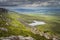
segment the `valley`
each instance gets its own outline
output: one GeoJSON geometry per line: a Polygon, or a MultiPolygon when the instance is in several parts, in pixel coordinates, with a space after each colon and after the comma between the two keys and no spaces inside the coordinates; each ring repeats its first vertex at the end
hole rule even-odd
{"type": "MultiPolygon", "coordinates": [[[[37,14],[37,13],[36,14],[22,14],[22,13],[13,12],[13,11],[11,12],[11,11],[7,11],[5,12],[5,11],[3,12],[4,9],[2,11],[0,11],[0,37],[3,37],[4,38],[5,37],[15,36],[19,38],[18,36],[23,36],[23,37],[32,37],[34,40],[54,40],[54,39],[60,40],[59,38],[60,38],[60,19],[59,18],[60,18],[60,16],[56,16],[56,15],[55,16],[52,16],[53,15],[37,14]],[[30,23],[34,23],[34,20],[37,20],[35,22],[39,22],[39,25],[36,25],[36,26],[31,26],[31,25],[29,25],[30,23]],[[43,22],[43,25],[40,25],[43,22]],[[45,23],[47,23],[45,24],[45,23]]],[[[16,38],[15,40],[17,40],[16,38]]],[[[5,9],[5,10],[7,10],[5,9]]],[[[13,37],[12,37],[13,38],[13,37]]],[[[14,37],[15,38],[15,37],[14,37]]],[[[2,40],[2,39],[1,39],[2,40]]]]}

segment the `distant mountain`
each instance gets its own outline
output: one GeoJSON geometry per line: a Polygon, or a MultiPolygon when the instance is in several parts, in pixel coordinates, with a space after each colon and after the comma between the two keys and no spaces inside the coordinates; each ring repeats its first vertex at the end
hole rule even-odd
{"type": "Polygon", "coordinates": [[[60,9],[14,9],[14,11],[21,12],[40,12],[44,13],[45,12],[60,12],[60,9]]]}

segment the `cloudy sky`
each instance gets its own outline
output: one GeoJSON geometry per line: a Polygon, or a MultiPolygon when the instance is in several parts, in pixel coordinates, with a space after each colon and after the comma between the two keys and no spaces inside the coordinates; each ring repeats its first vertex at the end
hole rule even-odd
{"type": "Polygon", "coordinates": [[[29,7],[34,7],[32,8],[37,7],[59,7],[60,9],[60,0],[0,0],[0,7],[15,7],[19,8],[20,7],[24,7],[28,8],[29,7]]]}

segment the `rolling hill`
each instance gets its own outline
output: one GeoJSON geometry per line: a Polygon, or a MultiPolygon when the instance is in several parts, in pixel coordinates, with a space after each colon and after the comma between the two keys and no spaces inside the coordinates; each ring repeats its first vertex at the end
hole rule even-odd
{"type": "MultiPolygon", "coordinates": [[[[8,10],[3,8],[0,8],[0,37],[8,37],[14,35],[14,36],[18,36],[21,35],[21,36],[24,36],[27,37],[30,36],[33,37],[35,40],[48,40],[48,39],[45,38],[46,37],[40,36],[39,34],[34,34],[33,32],[31,32],[31,28],[22,23],[21,21],[18,20],[18,19],[24,19],[22,18],[22,14],[20,14],[15,12],[12,12],[8,10]]],[[[23,16],[25,17],[24,15],[23,16]]],[[[50,40],[50,39],[49,40],[50,40]]]]}

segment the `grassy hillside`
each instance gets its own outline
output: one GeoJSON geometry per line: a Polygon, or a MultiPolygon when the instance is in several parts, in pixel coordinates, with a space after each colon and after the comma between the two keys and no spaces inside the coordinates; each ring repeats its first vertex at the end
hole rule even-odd
{"type": "MultiPolygon", "coordinates": [[[[19,35],[26,36],[30,36],[37,40],[48,40],[44,37],[41,37],[40,35],[32,33],[30,28],[25,26],[25,25],[21,23],[18,19],[23,19],[24,21],[28,22],[28,19],[27,16],[20,14],[19,14],[15,12],[11,12],[5,9],[4,9],[1,11],[0,9],[0,37],[7,37],[13,35],[18,36],[19,35]],[[27,19],[24,18],[25,16],[26,18],[27,19]],[[3,11],[3,10],[4,10],[5,11],[3,11]],[[5,12],[6,11],[8,12],[5,12]],[[24,17],[23,18],[23,16],[24,16],[24,17]],[[27,21],[26,21],[26,20],[27,20],[27,21]]],[[[32,21],[34,18],[33,16],[33,18],[32,21]]]]}
{"type": "Polygon", "coordinates": [[[26,15],[21,15],[21,16],[25,22],[30,23],[34,22],[32,21],[34,20],[43,21],[47,24],[43,25],[40,25],[36,26],[37,29],[41,31],[47,32],[51,34],[54,34],[60,36],[60,16],[54,15],[49,15],[37,14],[26,14],[28,15],[24,14],[26,15]],[[24,16],[25,16],[25,17],[24,18],[24,16]]]}

